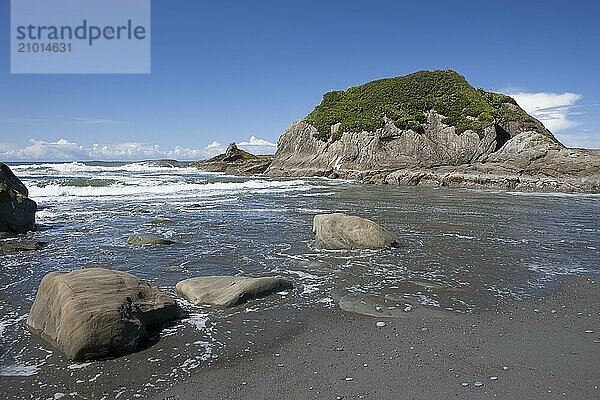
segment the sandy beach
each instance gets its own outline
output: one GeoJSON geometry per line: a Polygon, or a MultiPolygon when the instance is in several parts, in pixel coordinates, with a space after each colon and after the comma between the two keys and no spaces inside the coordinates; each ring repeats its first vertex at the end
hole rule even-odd
{"type": "Polygon", "coordinates": [[[211,399],[399,399],[458,399],[481,398],[516,399],[564,398],[575,399],[597,399],[600,395],[600,282],[597,277],[568,277],[561,282],[558,288],[546,296],[501,306],[496,309],[467,314],[444,312],[421,308],[409,313],[403,319],[381,319],[348,313],[338,308],[290,313],[290,319],[272,318],[273,329],[266,328],[251,353],[243,351],[241,346],[232,346],[228,355],[198,371],[185,382],[178,384],[155,397],[159,400],[206,398],[211,399]],[[385,322],[385,327],[378,326],[376,322],[385,322]]]}

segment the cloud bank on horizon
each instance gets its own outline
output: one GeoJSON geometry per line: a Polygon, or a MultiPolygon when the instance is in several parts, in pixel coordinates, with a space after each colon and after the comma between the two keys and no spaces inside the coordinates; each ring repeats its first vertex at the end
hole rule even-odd
{"type": "MultiPolygon", "coordinates": [[[[215,141],[202,148],[191,148],[176,146],[167,150],[156,144],[134,143],[104,144],[94,144],[90,146],[81,145],[62,138],[54,142],[48,142],[31,139],[25,146],[21,147],[0,143],[0,161],[88,161],[93,160],[100,161],[137,161],[151,159],[175,159],[185,161],[192,161],[206,159],[225,152],[227,145],[215,141]]],[[[255,154],[274,154],[277,145],[269,141],[251,136],[248,140],[237,143],[238,147],[255,154]]]]}

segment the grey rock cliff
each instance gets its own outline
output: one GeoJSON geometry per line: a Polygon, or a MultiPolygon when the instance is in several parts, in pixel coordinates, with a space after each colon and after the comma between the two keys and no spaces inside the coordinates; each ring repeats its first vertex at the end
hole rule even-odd
{"type": "Polygon", "coordinates": [[[493,124],[485,128],[482,136],[470,130],[457,135],[454,127],[442,123],[443,116],[432,110],[427,113],[427,122],[424,127],[424,133],[398,129],[387,119],[384,127],[371,132],[344,132],[339,140],[322,141],[316,137],[317,129],[304,120],[293,122],[279,140],[277,153],[266,174],[272,176],[323,176],[355,179],[371,183],[393,183],[407,185],[454,186],[463,187],[487,187],[522,190],[536,190],[586,192],[600,192],[600,153],[593,151],[566,148],[552,137],[538,120],[535,127],[520,125],[518,121],[510,121],[501,126],[493,124]]]}

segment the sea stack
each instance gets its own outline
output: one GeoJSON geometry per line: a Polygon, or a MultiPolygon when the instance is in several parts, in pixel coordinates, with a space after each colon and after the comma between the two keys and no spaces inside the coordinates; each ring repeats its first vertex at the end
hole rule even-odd
{"type": "Polygon", "coordinates": [[[236,144],[232,141],[228,146],[225,152],[208,160],[194,162],[189,165],[192,167],[211,172],[222,172],[234,175],[254,175],[264,173],[271,163],[273,156],[267,155],[254,155],[238,148],[236,144]]]}
{"type": "Polygon", "coordinates": [[[326,93],[321,103],[303,119],[292,123],[280,138],[276,155],[266,174],[272,176],[322,176],[352,179],[370,183],[388,183],[410,185],[485,187],[522,190],[584,192],[600,192],[600,152],[565,148],[541,122],[529,115],[510,96],[473,88],[462,75],[450,70],[418,72],[404,76],[379,80],[345,90],[326,93]]]}

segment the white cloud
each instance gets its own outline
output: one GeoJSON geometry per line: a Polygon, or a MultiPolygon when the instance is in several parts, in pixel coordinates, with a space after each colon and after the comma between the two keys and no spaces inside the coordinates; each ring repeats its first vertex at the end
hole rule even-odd
{"type": "Polygon", "coordinates": [[[83,146],[80,146],[65,139],[60,139],[55,142],[47,142],[34,140],[32,139],[29,144],[22,148],[13,147],[13,148],[3,152],[3,158],[24,160],[31,159],[33,160],[43,158],[58,160],[70,160],[70,159],[84,156],[85,152],[83,146]]]}
{"type": "MultiPolygon", "coordinates": [[[[206,159],[225,152],[226,147],[219,142],[215,141],[200,149],[177,146],[173,148],[163,148],[156,144],[135,143],[103,144],[94,144],[90,146],[79,145],[66,139],[62,138],[54,142],[31,140],[23,147],[0,143],[0,160],[13,161],[38,161],[115,160],[121,161],[170,158],[184,161],[206,159]]],[[[276,148],[274,144],[265,140],[252,137],[247,141],[238,143],[240,147],[254,154],[273,154],[276,148]]]]}
{"type": "Polygon", "coordinates": [[[247,141],[241,142],[237,144],[240,146],[261,146],[274,147],[278,146],[276,144],[266,140],[257,138],[255,136],[251,136],[249,140],[247,141]]]}
{"type": "Polygon", "coordinates": [[[269,141],[251,136],[249,140],[237,143],[238,147],[253,154],[260,155],[274,154],[278,145],[269,141]]]}
{"type": "Polygon", "coordinates": [[[213,141],[213,142],[207,145],[206,148],[206,149],[210,149],[219,148],[223,147],[221,143],[217,141],[213,141]]]}
{"type": "Polygon", "coordinates": [[[597,105],[581,105],[577,104],[584,96],[572,92],[558,93],[536,92],[508,91],[508,94],[513,97],[524,110],[538,119],[567,147],[573,147],[593,149],[600,149],[600,133],[595,134],[590,133],[589,129],[578,132],[571,129],[581,125],[571,117],[583,114],[582,109],[597,105]]]}
{"type": "MultiPolygon", "coordinates": [[[[267,140],[258,138],[252,135],[248,140],[235,143],[241,149],[257,155],[274,154],[276,150],[277,145],[267,140]]],[[[226,151],[227,146],[217,141],[215,141],[207,145],[205,149],[210,158],[223,153],[226,151]]]]}
{"type": "Polygon", "coordinates": [[[573,107],[583,96],[572,92],[560,93],[532,92],[515,92],[510,94],[524,110],[538,119],[553,133],[558,133],[576,126],[580,124],[568,118],[576,113],[571,111],[573,107]]]}

